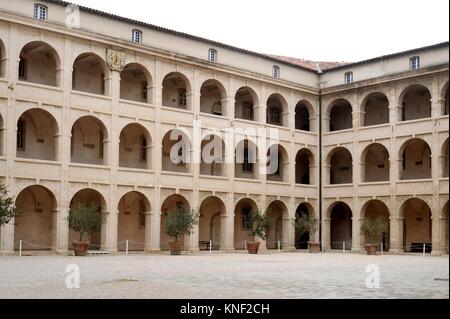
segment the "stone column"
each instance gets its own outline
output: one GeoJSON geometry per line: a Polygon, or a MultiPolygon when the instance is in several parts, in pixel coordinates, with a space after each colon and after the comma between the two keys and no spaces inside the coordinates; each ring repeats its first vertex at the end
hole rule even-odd
{"type": "Polygon", "coordinates": [[[323,246],[325,249],[325,251],[329,251],[331,250],[330,233],[330,227],[331,219],[327,217],[324,217],[322,221],[322,242],[323,246]]]}
{"type": "Polygon", "coordinates": [[[151,253],[152,251],[151,246],[152,240],[152,223],[153,215],[152,211],[146,211],[144,212],[145,218],[145,234],[144,247],[144,251],[147,252],[151,253]]]}
{"type": "MultiPolygon", "coordinates": [[[[150,242],[148,247],[146,247],[146,251],[153,253],[157,253],[161,251],[160,244],[161,222],[161,192],[160,194],[161,189],[158,187],[156,187],[154,196],[153,213],[149,216],[151,216],[150,225],[150,230],[148,231],[150,234],[150,242]]],[[[147,236],[147,229],[146,234],[147,236]]]]}
{"type": "Polygon", "coordinates": [[[361,220],[358,213],[356,217],[354,212],[353,211],[352,224],[352,246],[351,251],[354,252],[359,252],[361,251],[360,234],[360,230],[361,220]]]}
{"type": "Polygon", "coordinates": [[[229,192],[227,200],[225,204],[226,208],[226,215],[221,216],[221,241],[220,250],[230,252],[234,251],[234,194],[229,192]]]}
{"type": "Polygon", "coordinates": [[[403,224],[404,218],[402,217],[394,216],[390,216],[390,247],[389,251],[392,253],[400,253],[404,252],[403,233],[403,224]]]}

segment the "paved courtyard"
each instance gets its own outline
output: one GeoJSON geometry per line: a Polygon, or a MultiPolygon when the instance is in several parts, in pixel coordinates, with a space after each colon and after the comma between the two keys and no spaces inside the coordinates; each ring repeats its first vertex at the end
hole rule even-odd
{"type": "Polygon", "coordinates": [[[0,298],[201,298],[239,298],[248,299],[269,298],[273,299],[284,298],[449,298],[449,256],[441,257],[407,255],[401,256],[386,255],[380,256],[369,256],[357,254],[340,254],[336,253],[314,254],[300,253],[262,254],[255,256],[237,253],[231,254],[217,253],[212,255],[204,254],[179,256],[157,255],[105,256],[71,257],[57,256],[11,257],[0,257],[0,298]],[[66,289],[66,266],[74,263],[80,267],[80,289],[66,289]],[[366,288],[366,267],[371,264],[378,265],[380,272],[380,289],[370,289],[366,288]]]}

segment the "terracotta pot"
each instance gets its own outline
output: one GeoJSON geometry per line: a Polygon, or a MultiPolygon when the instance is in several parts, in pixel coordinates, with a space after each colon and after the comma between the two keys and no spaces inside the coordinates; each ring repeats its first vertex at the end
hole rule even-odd
{"type": "Polygon", "coordinates": [[[72,244],[75,254],[75,256],[86,256],[86,254],[90,244],[89,241],[81,241],[83,242],[77,241],[73,241],[72,244]]]}
{"type": "Polygon", "coordinates": [[[320,247],[320,243],[318,242],[308,242],[308,246],[310,254],[311,253],[319,253],[321,249],[320,247]]]}
{"type": "Polygon", "coordinates": [[[247,249],[249,254],[257,254],[259,249],[260,243],[261,242],[247,242],[247,249]]]}
{"type": "Polygon", "coordinates": [[[171,255],[181,255],[183,248],[184,247],[183,242],[179,241],[171,241],[169,242],[170,250],[171,255]]]}
{"type": "Polygon", "coordinates": [[[378,244],[365,244],[365,248],[368,255],[376,255],[377,253],[378,244]]]}

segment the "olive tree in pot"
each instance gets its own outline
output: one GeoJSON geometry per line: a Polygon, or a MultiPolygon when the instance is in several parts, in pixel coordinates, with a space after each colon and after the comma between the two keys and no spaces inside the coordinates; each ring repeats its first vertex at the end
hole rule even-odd
{"type": "Polygon", "coordinates": [[[199,212],[194,210],[190,211],[182,206],[177,206],[175,210],[164,213],[165,221],[165,231],[168,235],[174,239],[174,241],[169,241],[170,251],[171,255],[181,255],[183,248],[183,241],[178,239],[181,239],[184,235],[188,235],[192,234],[194,227],[198,222],[199,216],[199,212]]]}
{"type": "Polygon", "coordinates": [[[307,233],[309,234],[308,246],[310,253],[316,253],[320,252],[320,242],[314,242],[315,235],[319,227],[319,221],[317,217],[313,214],[303,214],[299,216],[292,221],[295,227],[300,233],[300,235],[307,233]]]}
{"type": "MultiPolygon", "coordinates": [[[[250,210],[247,215],[243,226],[249,236],[253,238],[258,237],[263,240],[266,240],[269,229],[271,224],[267,214],[262,214],[257,210],[250,210]]],[[[247,241],[247,249],[249,254],[257,254],[260,246],[260,242],[254,241],[247,241]]]]}
{"type": "Polygon", "coordinates": [[[366,218],[363,222],[361,226],[361,234],[366,236],[368,242],[364,245],[368,255],[376,255],[376,254],[380,239],[382,238],[383,233],[387,232],[389,227],[386,218],[382,216],[379,216],[375,218],[366,218]]]}
{"type": "Polygon", "coordinates": [[[98,207],[94,205],[86,205],[82,204],[74,208],[70,209],[68,218],[69,228],[80,234],[79,241],[73,241],[72,245],[76,256],[85,256],[88,249],[89,249],[90,243],[91,242],[83,240],[85,234],[91,234],[100,231],[102,226],[106,221],[106,217],[102,216],[102,214],[98,211],[98,207]]]}
{"type": "Polygon", "coordinates": [[[0,184],[0,226],[6,224],[8,224],[11,220],[11,219],[20,215],[21,211],[15,206],[13,197],[10,197],[7,189],[6,186],[1,183],[0,184]]]}

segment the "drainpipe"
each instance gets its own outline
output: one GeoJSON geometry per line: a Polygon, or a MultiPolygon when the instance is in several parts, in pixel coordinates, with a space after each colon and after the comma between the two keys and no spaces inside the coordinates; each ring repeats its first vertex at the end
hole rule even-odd
{"type": "MultiPolygon", "coordinates": [[[[322,89],[323,83],[319,81],[319,109],[318,124],[319,130],[318,128],[319,134],[319,160],[318,164],[319,168],[319,218],[320,222],[319,233],[319,242],[321,243],[321,247],[323,247],[322,234],[322,224],[323,226],[322,219],[322,189],[323,185],[322,178],[322,89]]],[[[323,72],[319,72],[319,74],[321,73],[323,72]]]]}

